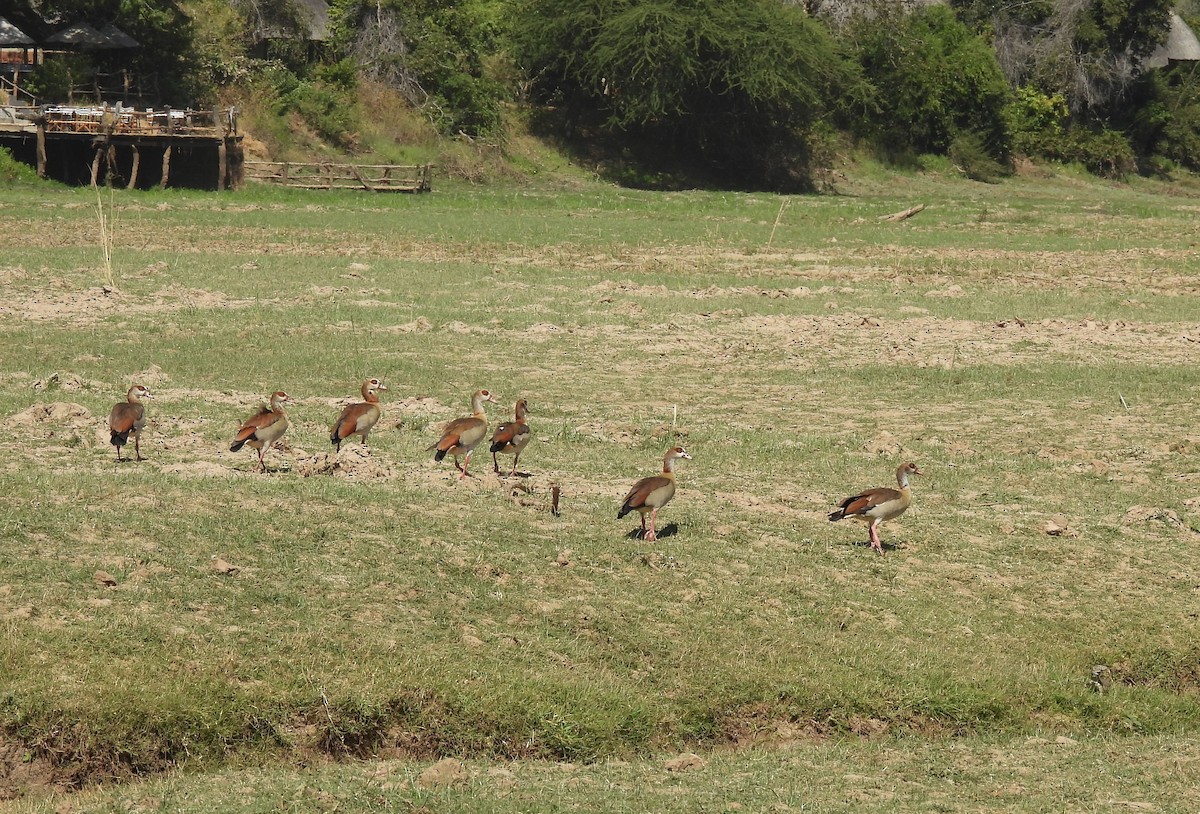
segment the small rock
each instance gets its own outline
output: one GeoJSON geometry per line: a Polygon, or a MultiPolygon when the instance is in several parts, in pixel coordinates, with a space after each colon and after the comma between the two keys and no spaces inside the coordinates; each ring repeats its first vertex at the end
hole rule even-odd
{"type": "Polygon", "coordinates": [[[666,761],[664,765],[665,769],[669,772],[685,772],[697,769],[703,768],[707,765],[707,761],[698,755],[691,753],[682,753],[676,757],[666,761]]]}
{"type": "Polygon", "coordinates": [[[94,581],[99,584],[108,587],[115,587],[117,584],[117,580],[109,573],[103,570],[97,570],[94,574],[94,581]]]}
{"type": "Polygon", "coordinates": [[[218,573],[230,576],[234,576],[240,572],[240,567],[232,564],[217,556],[213,556],[211,561],[212,569],[218,573]]]}
{"type": "Polygon", "coordinates": [[[1057,515],[1047,520],[1043,527],[1044,533],[1050,536],[1074,539],[1080,537],[1080,532],[1069,525],[1067,519],[1061,515],[1057,515]]]}

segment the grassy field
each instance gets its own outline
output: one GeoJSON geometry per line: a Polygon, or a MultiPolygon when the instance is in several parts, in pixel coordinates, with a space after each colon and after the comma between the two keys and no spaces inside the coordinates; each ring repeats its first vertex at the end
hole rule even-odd
{"type": "Polygon", "coordinates": [[[766,194],[630,192],[581,181],[520,187],[447,187],[427,196],[306,195],[254,189],[227,195],[0,189],[0,446],[0,795],[19,811],[540,810],[712,811],[799,808],[816,811],[1184,811],[1200,807],[1200,439],[1195,406],[1200,398],[1200,188],[1161,184],[1108,185],[1068,174],[989,185],[879,173],[844,182],[841,195],[784,199],[766,194]],[[464,414],[475,388],[498,393],[493,426],[526,397],[535,438],[520,461],[527,478],[498,478],[481,448],[466,482],[427,451],[443,421],[464,414]],[[882,530],[888,553],[875,556],[861,526],[824,519],[844,495],[889,482],[902,459],[920,464],[912,510],[882,530]],[[622,495],[676,443],[691,451],[654,544],[636,538],[636,518],[614,519],[622,495]],[[260,475],[252,451],[227,451],[238,424],[277,388],[292,394],[291,429],[260,475]],[[328,425],[370,375],[390,386],[369,453],[352,443],[334,456],[328,425]],[[135,382],[154,390],[140,463],[117,464],[105,427],[109,408],[135,382]],[[98,210],[114,225],[111,274],[104,264],[98,210]],[[917,202],[928,208],[902,223],[880,220],[917,202]],[[666,765],[683,751],[700,754],[701,765],[666,765]],[[560,516],[549,513],[551,487],[562,489],[560,516]]]}

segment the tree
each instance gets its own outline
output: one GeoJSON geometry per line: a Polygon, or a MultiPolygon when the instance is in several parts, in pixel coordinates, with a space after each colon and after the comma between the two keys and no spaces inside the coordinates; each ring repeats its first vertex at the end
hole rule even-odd
{"type": "Polygon", "coordinates": [[[990,30],[1002,69],[1013,88],[1028,84],[1048,95],[1062,94],[1077,122],[1098,123],[1127,106],[1130,90],[1142,71],[1141,62],[1167,37],[1172,0],[1037,0],[1029,4],[1002,3],[997,0],[952,0],[954,6],[981,30],[990,30]]]}
{"type": "Polygon", "coordinates": [[[196,67],[191,20],[176,3],[151,0],[43,0],[35,4],[42,18],[86,22],[99,27],[111,22],[140,43],[139,47],[126,49],[100,49],[89,52],[87,56],[94,68],[110,71],[126,69],[143,80],[142,92],[174,105],[181,106],[193,103],[206,94],[195,82],[196,67]]]}
{"type": "Polygon", "coordinates": [[[862,10],[848,22],[844,36],[860,60],[865,75],[876,86],[881,111],[870,131],[888,152],[916,151],[945,154],[957,138],[972,133],[995,159],[1007,160],[1009,147],[1003,112],[1012,95],[989,44],[969,30],[946,6],[930,6],[911,12],[898,5],[877,3],[862,10]]]}
{"type": "Polygon", "coordinates": [[[528,77],[532,100],[564,109],[567,128],[577,137],[589,126],[652,141],[678,155],[687,155],[743,185],[781,187],[805,184],[807,135],[820,120],[835,113],[838,99],[861,97],[865,90],[852,65],[838,51],[827,31],[799,8],[773,0],[525,0],[517,5],[512,26],[515,58],[528,77]]]}
{"type": "Polygon", "coordinates": [[[497,15],[494,2],[486,0],[335,0],[331,13],[335,48],[351,56],[365,75],[395,88],[415,107],[424,111],[433,123],[445,134],[486,135],[499,128],[502,90],[486,73],[486,58],[497,50],[497,15]]]}

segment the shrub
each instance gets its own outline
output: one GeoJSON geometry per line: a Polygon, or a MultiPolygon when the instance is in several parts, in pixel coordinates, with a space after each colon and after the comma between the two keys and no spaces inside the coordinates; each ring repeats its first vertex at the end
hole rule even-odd
{"type": "Polygon", "coordinates": [[[532,100],[564,110],[564,127],[571,136],[584,137],[592,127],[657,144],[681,162],[691,160],[741,187],[808,185],[806,131],[831,112],[833,100],[850,95],[845,89],[860,83],[855,68],[840,55],[825,29],[798,7],[771,0],[526,0],[517,5],[512,27],[516,60],[528,72],[532,100]]]}
{"type": "Polygon", "coordinates": [[[976,133],[961,133],[952,141],[948,150],[948,156],[955,166],[970,179],[989,183],[994,182],[1007,173],[1007,168],[990,155],[982,137],[976,133]]]}
{"type": "Polygon", "coordinates": [[[961,134],[974,133],[993,160],[1007,161],[1010,150],[1003,112],[1010,99],[1010,91],[990,45],[957,20],[946,6],[932,6],[913,11],[883,3],[869,7],[849,24],[843,36],[861,64],[865,75],[876,87],[880,113],[862,124],[868,135],[889,152],[932,152],[944,154],[961,134]]]}
{"type": "Polygon", "coordinates": [[[1065,98],[1059,93],[1048,95],[1031,86],[1023,86],[1016,89],[1013,100],[1005,107],[1003,112],[1013,151],[1029,155],[1049,155],[1060,150],[1062,137],[1069,115],[1065,98]]]}
{"type": "Polygon", "coordinates": [[[35,169],[15,159],[7,148],[0,148],[0,181],[6,186],[31,186],[39,181],[35,169]]]}
{"type": "Polygon", "coordinates": [[[1144,155],[1167,159],[1191,170],[1200,170],[1200,80],[1192,66],[1177,65],[1167,70],[1150,72],[1140,95],[1145,101],[1137,111],[1132,128],[1139,151],[1144,155]]]}
{"type": "Polygon", "coordinates": [[[365,77],[397,90],[414,108],[421,110],[444,135],[463,134],[472,137],[491,135],[500,127],[500,104],[505,95],[504,87],[489,77],[484,65],[498,51],[494,3],[453,0],[335,0],[331,9],[331,48],[350,57],[365,77]]]}
{"type": "Polygon", "coordinates": [[[1070,130],[1066,139],[1063,160],[1081,162],[1091,173],[1108,178],[1123,178],[1136,171],[1137,165],[1136,155],[1127,136],[1114,130],[1103,128],[1094,131],[1081,128],[1070,130]]]}
{"type": "Polygon", "coordinates": [[[277,116],[297,115],[323,139],[343,149],[354,149],[357,145],[358,118],[353,93],[337,85],[320,80],[303,80],[280,64],[269,64],[262,72],[262,84],[273,90],[272,111],[277,116]]]}

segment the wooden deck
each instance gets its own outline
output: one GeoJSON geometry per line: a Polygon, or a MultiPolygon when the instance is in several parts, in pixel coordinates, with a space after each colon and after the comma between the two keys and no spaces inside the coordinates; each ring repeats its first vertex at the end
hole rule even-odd
{"type": "Polygon", "coordinates": [[[235,108],[209,110],[139,109],[103,105],[85,106],[45,105],[0,107],[0,144],[11,144],[19,152],[31,152],[40,177],[52,176],[67,183],[112,183],[116,178],[129,187],[171,184],[220,190],[241,185],[241,141],[235,108]],[[82,178],[76,168],[85,160],[90,169],[82,178]],[[148,159],[155,164],[152,172],[143,159],[148,159]],[[23,146],[32,143],[36,145],[34,152],[23,146]],[[173,162],[173,157],[182,155],[182,162],[173,162]]]}
{"type": "Polygon", "coordinates": [[[380,192],[431,192],[432,164],[418,165],[356,164],[288,162],[268,162],[246,161],[243,166],[245,179],[303,189],[356,189],[380,192]]]}

